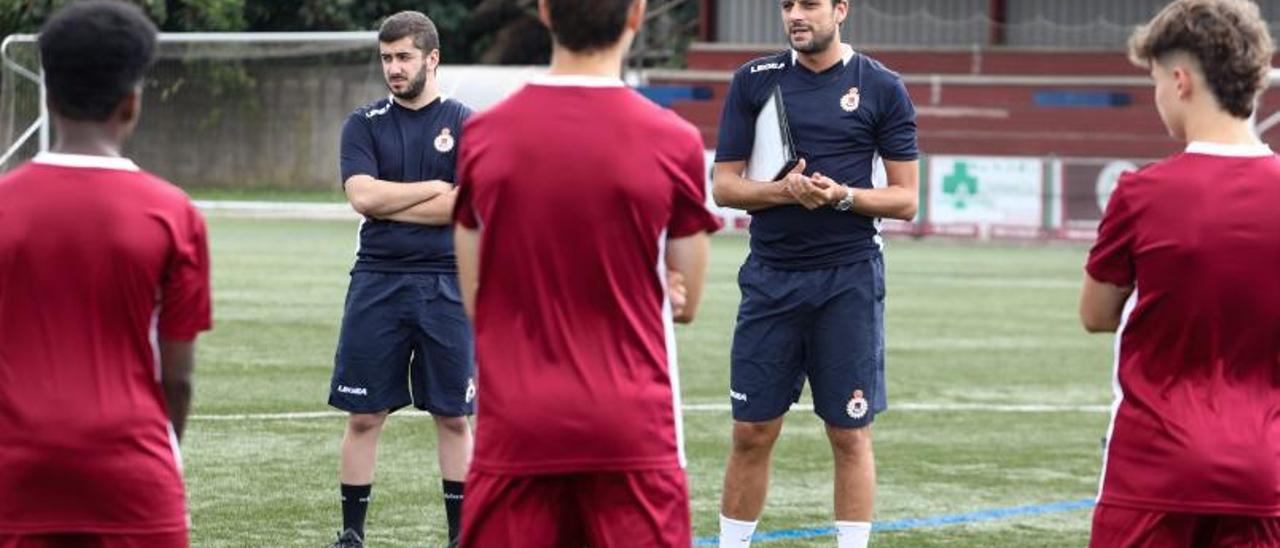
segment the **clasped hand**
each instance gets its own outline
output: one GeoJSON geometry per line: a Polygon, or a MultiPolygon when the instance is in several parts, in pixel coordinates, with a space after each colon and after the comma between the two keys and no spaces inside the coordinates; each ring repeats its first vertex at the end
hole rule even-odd
{"type": "Polygon", "coordinates": [[[811,176],[807,176],[803,173],[806,166],[805,160],[801,159],[788,175],[783,178],[781,182],[789,193],[803,206],[811,210],[835,204],[845,197],[847,190],[837,182],[819,173],[815,173],[811,176]]]}

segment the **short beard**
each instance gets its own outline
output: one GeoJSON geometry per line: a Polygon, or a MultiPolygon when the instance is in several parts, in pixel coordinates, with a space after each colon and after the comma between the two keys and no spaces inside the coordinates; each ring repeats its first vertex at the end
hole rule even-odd
{"type": "Polygon", "coordinates": [[[798,45],[793,41],[789,41],[792,47],[796,52],[801,53],[808,54],[820,52],[826,50],[834,40],[836,34],[834,30],[824,35],[820,34],[815,30],[811,30],[812,40],[806,45],[798,45]]]}
{"type": "Polygon", "coordinates": [[[395,92],[388,81],[388,88],[394,96],[402,100],[411,101],[416,99],[421,95],[425,88],[427,68],[425,63],[422,68],[412,79],[408,88],[402,92],[395,92]]]}

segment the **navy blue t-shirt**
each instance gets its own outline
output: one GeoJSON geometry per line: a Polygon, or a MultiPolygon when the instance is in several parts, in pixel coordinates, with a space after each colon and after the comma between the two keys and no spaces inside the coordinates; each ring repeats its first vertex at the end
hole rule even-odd
{"type": "MultiPolygon", "coordinates": [[[[393,182],[419,182],[431,180],[454,182],[457,146],[464,121],[472,114],[471,109],[454,100],[440,98],[416,111],[406,108],[387,98],[359,108],[349,116],[343,128],[341,140],[340,169],[343,183],[353,175],[367,175],[379,180],[393,182]]],[[[430,226],[394,221],[365,218],[361,223],[355,271],[438,273],[454,273],[456,269],[451,226],[430,226]]]]}
{"type": "MultiPolygon", "coordinates": [[[[756,117],[775,88],[780,86],[796,154],[807,161],[806,175],[818,172],[841,183],[858,188],[871,188],[873,166],[878,157],[895,161],[910,161],[918,158],[915,111],[900,76],[873,59],[846,49],[844,61],[817,74],[794,60],[791,50],[749,62],[736,71],[729,90],[720,126],[716,162],[745,161],[750,157],[756,117]]],[[[826,208],[808,210],[798,205],[785,205],[755,211],[750,226],[752,257],[774,268],[797,270],[828,268],[857,262],[880,254],[878,220],[857,213],[826,208]]]]}

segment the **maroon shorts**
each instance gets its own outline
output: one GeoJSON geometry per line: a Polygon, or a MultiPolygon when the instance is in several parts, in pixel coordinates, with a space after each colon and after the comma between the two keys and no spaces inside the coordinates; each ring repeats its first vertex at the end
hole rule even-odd
{"type": "Polygon", "coordinates": [[[159,533],[105,534],[96,533],[9,535],[0,533],[0,548],[189,548],[188,531],[178,531],[159,533]]]}
{"type": "Polygon", "coordinates": [[[692,537],[686,476],[683,469],[670,470],[531,476],[496,475],[472,471],[466,480],[461,546],[475,548],[518,546],[525,548],[580,546],[603,548],[631,546],[688,548],[692,542],[692,537]]]}
{"type": "Polygon", "coordinates": [[[1178,548],[1201,547],[1272,548],[1280,546],[1280,517],[1262,517],[1230,515],[1174,513],[1141,510],[1100,504],[1094,511],[1090,548],[1178,548]]]}

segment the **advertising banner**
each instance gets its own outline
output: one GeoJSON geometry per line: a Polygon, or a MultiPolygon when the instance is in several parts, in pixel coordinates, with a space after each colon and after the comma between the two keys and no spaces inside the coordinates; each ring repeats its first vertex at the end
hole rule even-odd
{"type": "Polygon", "coordinates": [[[1101,219],[1107,203],[1121,174],[1127,171],[1137,170],[1139,166],[1132,161],[1112,159],[1063,159],[1060,166],[1059,215],[1059,237],[1071,239],[1092,240],[1096,235],[1097,225],[1101,219]]]}
{"type": "Polygon", "coordinates": [[[1040,158],[933,156],[930,161],[928,220],[935,233],[970,232],[959,227],[980,227],[982,232],[988,232],[991,228],[1023,234],[1042,228],[1044,224],[1043,191],[1044,187],[1044,160],[1040,158]]]}

